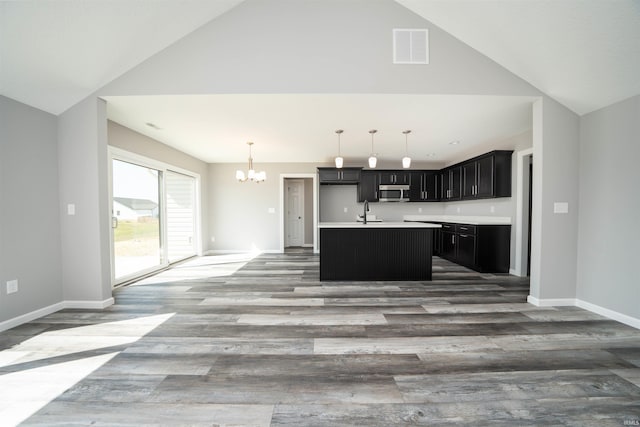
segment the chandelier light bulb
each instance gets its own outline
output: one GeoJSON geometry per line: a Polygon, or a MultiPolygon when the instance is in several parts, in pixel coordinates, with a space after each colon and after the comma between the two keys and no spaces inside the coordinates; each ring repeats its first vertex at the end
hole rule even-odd
{"type": "Polygon", "coordinates": [[[266,180],[266,174],[264,171],[256,172],[253,166],[252,149],[253,142],[247,142],[250,152],[248,161],[249,165],[248,166],[249,168],[246,177],[242,170],[237,170],[235,177],[239,182],[243,182],[250,181],[259,183],[266,180]]]}

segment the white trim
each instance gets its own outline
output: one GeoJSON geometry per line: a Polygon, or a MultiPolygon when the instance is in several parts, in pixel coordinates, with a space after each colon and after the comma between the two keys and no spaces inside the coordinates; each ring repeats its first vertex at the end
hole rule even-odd
{"type": "Polygon", "coordinates": [[[509,269],[509,274],[511,275],[518,276],[518,274],[517,274],[515,269],[509,269]]]}
{"type": "Polygon", "coordinates": [[[115,303],[114,297],[103,301],[64,301],[44,307],[5,321],[0,322],[0,332],[10,329],[46,316],[64,309],[103,309],[115,303]]]}
{"type": "Polygon", "coordinates": [[[103,309],[112,305],[116,302],[113,297],[112,297],[102,301],[95,301],[69,300],[63,302],[65,309],[103,309]]]}
{"type": "Polygon", "coordinates": [[[303,244],[302,247],[309,247],[313,248],[315,246],[312,244],[303,244]]]}
{"type": "Polygon", "coordinates": [[[312,178],[313,182],[313,243],[314,253],[318,253],[318,192],[317,173],[281,173],[279,181],[279,204],[280,208],[279,239],[280,241],[279,252],[263,251],[267,253],[284,253],[285,243],[284,232],[285,228],[284,207],[284,183],[285,179],[294,178],[312,178]]]}
{"type": "Polygon", "coordinates": [[[206,251],[204,255],[209,255],[232,254],[252,254],[256,253],[258,255],[262,253],[275,254],[283,253],[284,252],[278,249],[273,249],[259,250],[257,253],[253,251],[249,250],[245,250],[231,249],[227,250],[221,249],[212,249],[206,251]]]}
{"type": "Polygon", "coordinates": [[[530,295],[527,298],[527,302],[539,307],[564,306],[576,306],[576,300],[572,298],[545,299],[539,299],[530,295]]]}
{"type": "Polygon", "coordinates": [[[636,318],[611,310],[588,302],[576,298],[576,306],[595,313],[620,322],[638,329],[640,329],[640,319],[636,318]]]}
{"type": "Polygon", "coordinates": [[[529,192],[525,188],[525,181],[524,177],[529,169],[524,167],[526,157],[533,155],[533,147],[527,149],[517,152],[517,161],[516,166],[517,170],[516,177],[517,181],[516,196],[515,236],[515,264],[511,274],[522,277],[527,276],[526,267],[523,262],[524,250],[524,216],[525,193],[529,192]]]}
{"type": "Polygon", "coordinates": [[[23,324],[37,319],[48,315],[58,311],[64,309],[64,302],[60,302],[28,313],[27,313],[0,323],[0,331],[4,331],[23,324]]]}

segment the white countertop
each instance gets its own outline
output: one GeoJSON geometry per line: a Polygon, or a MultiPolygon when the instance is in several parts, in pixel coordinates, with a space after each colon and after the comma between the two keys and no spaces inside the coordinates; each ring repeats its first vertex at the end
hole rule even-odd
{"type": "Polygon", "coordinates": [[[511,217],[477,216],[467,216],[445,215],[404,215],[403,218],[406,221],[428,221],[452,223],[457,223],[475,225],[511,225],[511,217]]]}
{"type": "Polygon", "coordinates": [[[367,224],[353,221],[355,222],[322,222],[318,224],[318,228],[441,228],[441,224],[432,224],[421,222],[391,222],[393,221],[385,222],[368,222],[367,224]]]}

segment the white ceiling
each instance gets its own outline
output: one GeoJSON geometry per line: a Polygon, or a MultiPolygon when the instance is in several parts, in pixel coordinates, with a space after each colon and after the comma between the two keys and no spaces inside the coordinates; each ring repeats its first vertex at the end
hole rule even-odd
{"type": "MultiPolygon", "coordinates": [[[[325,161],[334,156],[337,143],[333,130],[344,127],[344,157],[366,157],[370,150],[369,128],[377,127],[376,151],[395,160],[402,152],[402,129],[413,129],[409,138],[410,148],[423,150],[411,155],[421,159],[428,152],[437,152],[436,160],[445,160],[475,145],[512,136],[531,117],[522,114],[531,99],[482,97],[446,99],[442,97],[364,95],[360,96],[326,95],[320,105],[308,95],[233,95],[226,99],[221,96],[166,98],[110,98],[109,117],[208,161],[243,161],[247,156],[244,140],[255,139],[255,161],[287,161],[296,152],[295,161],[325,161]],[[368,113],[347,115],[349,123],[341,122],[335,112],[348,105],[368,113]],[[466,114],[465,119],[453,121],[439,113],[456,104],[456,115],[466,114]],[[186,125],[177,110],[179,105],[200,121],[186,125]],[[433,114],[429,120],[408,120],[416,112],[433,114]],[[164,128],[160,133],[144,125],[148,120],[164,128]],[[252,104],[263,108],[259,113],[245,106],[249,96],[252,104]],[[459,147],[442,145],[454,138],[463,141],[459,147]],[[389,115],[391,103],[405,115],[389,115]],[[231,109],[245,119],[240,122],[228,115],[231,109]],[[273,104],[278,104],[288,115],[279,115],[273,104]],[[269,153],[261,152],[261,146],[269,144],[269,153]],[[164,111],[152,107],[163,102],[164,111]],[[407,105],[414,105],[413,113],[405,110],[407,105]],[[497,130],[488,133],[488,122],[497,130]],[[502,111],[508,105],[514,111],[502,111]]],[[[583,0],[396,0],[489,57],[581,115],[640,92],[640,0],[587,1],[583,0]]],[[[0,1],[0,94],[54,114],[60,113],[152,55],[242,2],[242,0],[50,0],[0,1]]]]}
{"type": "Polygon", "coordinates": [[[444,163],[465,153],[491,148],[504,143],[505,139],[531,130],[531,105],[533,97],[359,94],[233,94],[229,95],[107,97],[108,115],[112,120],[210,163],[246,161],[248,154],[247,141],[254,141],[253,151],[256,162],[331,162],[338,149],[336,129],[343,129],[341,144],[345,164],[363,165],[371,152],[370,128],[378,130],[374,137],[374,151],[382,161],[390,162],[390,167],[399,167],[401,158],[405,155],[405,138],[401,131],[408,129],[412,131],[407,138],[410,157],[415,161],[444,163]],[[458,145],[449,145],[454,140],[460,141],[458,145]],[[150,127],[147,123],[152,123],[161,130],[150,127]]]}
{"type": "Polygon", "coordinates": [[[0,0],[0,94],[56,115],[63,112],[101,87],[189,33],[242,2],[242,0],[74,0],[30,0],[12,1],[0,0]]]}
{"type": "Polygon", "coordinates": [[[588,113],[640,93],[640,1],[635,0],[438,0],[395,0],[490,58],[580,115],[588,113]]]}

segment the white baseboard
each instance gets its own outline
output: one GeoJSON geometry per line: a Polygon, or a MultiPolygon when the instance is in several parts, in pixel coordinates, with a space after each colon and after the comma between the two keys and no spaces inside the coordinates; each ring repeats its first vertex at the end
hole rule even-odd
{"type": "Polygon", "coordinates": [[[223,250],[217,249],[215,250],[209,250],[205,252],[205,255],[213,255],[236,254],[252,254],[254,253],[258,254],[263,253],[281,253],[281,251],[276,249],[264,250],[260,251],[242,250],[223,250]]]}
{"type": "Polygon", "coordinates": [[[530,295],[527,298],[527,302],[539,307],[562,306],[575,306],[584,309],[630,326],[635,328],[640,329],[640,319],[635,318],[582,300],[570,298],[562,299],[539,299],[530,295]]]}
{"type": "Polygon", "coordinates": [[[600,306],[578,299],[576,301],[576,306],[590,311],[595,313],[620,322],[638,329],[640,329],[640,319],[635,318],[600,306]]]}
{"type": "Polygon", "coordinates": [[[527,298],[527,302],[528,302],[536,306],[542,307],[559,306],[576,306],[576,300],[572,298],[556,299],[539,299],[530,295],[527,298]]]}
{"type": "Polygon", "coordinates": [[[48,315],[63,309],[65,309],[64,302],[60,302],[55,304],[36,310],[0,323],[0,331],[4,331],[48,315]]]}
{"type": "Polygon", "coordinates": [[[13,328],[56,312],[65,309],[103,309],[115,303],[114,298],[109,298],[103,301],[80,301],[76,300],[64,301],[24,314],[0,323],[0,332],[13,328]]]}
{"type": "Polygon", "coordinates": [[[71,309],[103,309],[110,306],[114,304],[115,302],[114,298],[109,298],[102,301],[89,301],[73,300],[63,301],[64,308],[71,309]]]}
{"type": "Polygon", "coordinates": [[[302,247],[309,248],[307,247],[311,247],[311,248],[315,246],[312,244],[303,244],[302,247]]]}

